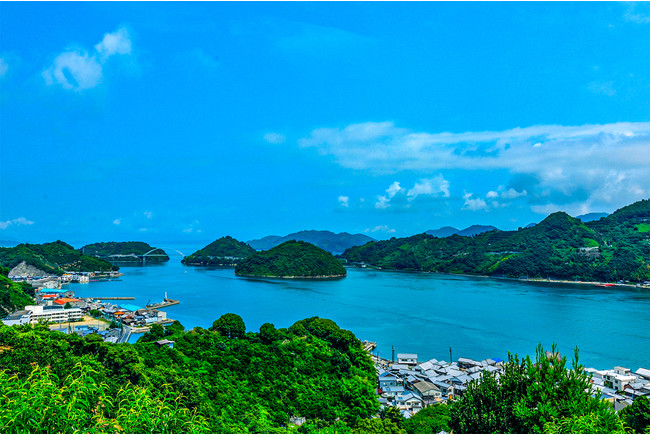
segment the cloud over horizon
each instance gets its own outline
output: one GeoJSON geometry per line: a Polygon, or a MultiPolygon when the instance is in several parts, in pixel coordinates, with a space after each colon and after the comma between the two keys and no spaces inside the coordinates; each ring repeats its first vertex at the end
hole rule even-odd
{"type": "MultiPolygon", "coordinates": [[[[608,205],[617,206],[633,202],[650,194],[650,179],[647,175],[647,168],[650,164],[650,123],[619,123],[575,126],[543,125],[497,131],[454,133],[437,133],[419,132],[397,127],[391,122],[367,122],[340,128],[322,128],[311,131],[310,136],[300,140],[299,145],[304,148],[316,148],[321,155],[333,157],[336,163],[345,168],[381,174],[407,171],[419,173],[441,170],[454,170],[467,172],[505,170],[510,173],[512,184],[504,187],[498,195],[503,199],[527,198],[533,211],[543,206],[563,206],[581,211],[608,205]]],[[[484,199],[464,196],[465,209],[483,209],[484,199]]],[[[376,208],[388,208],[390,199],[398,193],[387,190],[387,194],[379,196],[376,208]]],[[[486,189],[495,190],[497,186],[486,185],[486,189]]]]}

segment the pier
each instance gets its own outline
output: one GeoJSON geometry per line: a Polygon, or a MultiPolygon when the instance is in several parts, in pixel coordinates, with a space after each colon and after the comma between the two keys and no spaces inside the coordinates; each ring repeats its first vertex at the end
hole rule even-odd
{"type": "Polygon", "coordinates": [[[177,300],[169,299],[164,299],[164,301],[159,303],[148,304],[145,308],[149,310],[159,309],[162,308],[178,304],[181,303],[177,300]]]}

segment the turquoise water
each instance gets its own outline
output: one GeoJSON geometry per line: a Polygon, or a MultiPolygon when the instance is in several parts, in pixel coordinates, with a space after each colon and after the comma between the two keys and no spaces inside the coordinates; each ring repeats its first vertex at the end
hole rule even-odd
{"type": "Polygon", "coordinates": [[[286,327],[303,318],[317,316],[334,320],[339,326],[353,331],[359,338],[377,342],[379,355],[390,358],[391,346],[398,352],[416,352],[422,360],[431,358],[448,359],[451,345],[454,359],[462,356],[478,359],[498,357],[506,359],[508,352],[533,355],[538,342],[549,348],[555,341],[563,354],[572,355],[574,346],[580,347],[580,359],[583,364],[601,369],[621,365],[635,370],[639,367],[650,368],[650,291],[638,289],[617,289],[576,285],[537,284],[506,280],[430,274],[349,269],[347,278],[334,281],[255,280],[235,277],[233,269],[184,267],[176,256],[169,263],[161,265],[121,267],[125,275],[121,280],[70,285],[78,296],[134,296],[135,300],[127,303],[143,306],[148,302],[161,301],[166,291],[169,298],[180,300],[181,304],[166,308],[169,317],[181,321],[186,328],[197,326],[207,327],[222,314],[232,312],[242,315],[248,330],[257,331],[263,323],[270,322],[279,327],[286,327]]]}

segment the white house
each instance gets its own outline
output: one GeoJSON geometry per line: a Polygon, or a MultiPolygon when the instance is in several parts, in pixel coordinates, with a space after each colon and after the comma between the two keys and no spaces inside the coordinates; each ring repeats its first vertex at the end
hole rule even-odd
{"type": "Polygon", "coordinates": [[[417,365],[417,354],[409,353],[402,353],[397,355],[398,359],[398,364],[402,364],[410,366],[414,366],[417,365]]]}

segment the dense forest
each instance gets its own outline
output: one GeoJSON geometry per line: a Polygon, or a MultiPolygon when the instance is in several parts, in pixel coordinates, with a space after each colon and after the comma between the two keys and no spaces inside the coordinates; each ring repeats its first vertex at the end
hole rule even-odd
{"type": "Polygon", "coordinates": [[[10,248],[0,248],[0,265],[5,267],[12,268],[24,261],[28,264],[33,266],[50,274],[61,275],[68,271],[84,271],[86,272],[119,270],[118,266],[113,265],[105,260],[84,254],[63,241],[56,241],[51,243],[39,244],[19,244],[18,246],[10,248]]]}
{"type": "Polygon", "coordinates": [[[184,258],[181,262],[187,265],[209,265],[228,266],[239,263],[241,260],[250,256],[256,252],[254,248],[243,242],[237,240],[229,236],[217,239],[203,248],[184,258]]]}
{"type": "Polygon", "coordinates": [[[452,430],[458,434],[489,433],[544,434],[593,433],[647,433],[650,426],[650,400],[641,396],[617,415],[610,404],[592,395],[588,376],[575,357],[571,371],[567,369],[567,358],[547,357],[540,346],[535,359],[510,356],[499,378],[486,373],[481,383],[471,383],[462,398],[423,409],[407,421],[395,407],[381,408],[375,394],[376,374],[371,359],[353,333],[339,328],[333,321],[315,317],[299,321],[287,329],[278,329],[266,322],[258,332],[247,332],[242,318],[232,312],[217,319],[209,329],[196,328],[188,331],[177,321],[165,329],[156,325],[135,344],[107,344],[97,335],[82,337],[48,330],[45,326],[0,326],[0,424],[6,432],[58,433],[231,433],[426,434],[452,430]],[[173,348],[155,343],[163,338],[173,342],[173,348]],[[294,416],[307,419],[301,426],[292,424],[294,416]]]}
{"type": "Polygon", "coordinates": [[[240,262],[235,269],[236,274],[242,276],[293,277],[314,278],[341,277],[346,275],[345,267],[330,253],[312,244],[301,241],[288,241],[269,250],[259,252],[240,262]]]}
{"type": "MultiPolygon", "coordinates": [[[[147,243],[138,241],[128,241],[126,242],[100,242],[86,245],[79,249],[84,254],[101,258],[111,262],[142,261],[139,255],[143,255],[155,249],[147,243]]],[[[169,257],[163,249],[158,249],[151,252],[152,256],[147,256],[147,262],[162,262],[169,261],[169,257]]]]}
{"type": "Polygon", "coordinates": [[[650,280],[650,200],[644,200],[623,208],[604,218],[585,223],[562,212],[552,214],[534,226],[513,231],[490,231],[472,237],[450,236],[443,239],[424,234],[375,242],[346,250],[341,257],[352,263],[364,263],[381,268],[516,277],[543,278],[609,282],[621,280],[635,282],[650,280]]]}
{"type": "Polygon", "coordinates": [[[0,396],[0,426],[16,426],[18,432],[118,432],[120,427],[127,432],[272,432],[288,425],[291,417],[304,417],[325,426],[333,424],[351,425],[378,412],[379,405],[375,398],[375,372],[371,359],[354,335],[327,319],[311,318],[299,321],[287,329],[277,329],[271,324],[264,324],[258,332],[246,332],[244,323],[238,315],[226,314],[214,322],[210,329],[196,328],[187,332],[178,321],[166,328],[155,326],[135,344],[107,344],[97,335],[82,337],[49,330],[42,326],[0,327],[0,386],[4,392],[0,396]],[[174,347],[160,346],[153,342],[164,338],[174,341],[174,347]]]}
{"type": "Polygon", "coordinates": [[[34,289],[31,285],[25,282],[14,282],[6,277],[11,269],[0,266],[0,319],[4,318],[9,314],[16,310],[24,308],[25,306],[33,303],[34,289]]]}

